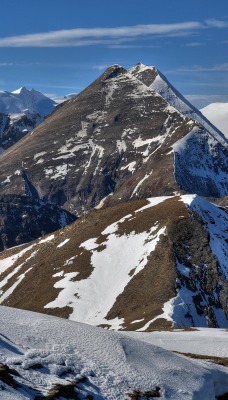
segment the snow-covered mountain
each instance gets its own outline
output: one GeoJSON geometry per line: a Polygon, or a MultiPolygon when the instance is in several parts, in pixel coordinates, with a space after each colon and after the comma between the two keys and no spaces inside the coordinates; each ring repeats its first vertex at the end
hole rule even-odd
{"type": "Polygon", "coordinates": [[[41,116],[45,116],[51,112],[52,112],[56,105],[54,101],[43,94],[33,89],[29,90],[24,87],[19,88],[19,89],[12,92],[0,91],[0,113],[7,114],[17,114],[21,113],[38,114],[41,116]]]}
{"type": "Polygon", "coordinates": [[[1,304],[62,316],[73,320],[114,329],[138,330],[143,331],[157,328],[175,326],[228,327],[228,295],[227,212],[195,195],[183,195],[185,196],[161,197],[120,204],[114,207],[93,211],[66,228],[24,247],[15,248],[0,254],[1,304]]]}
{"type": "MultiPolygon", "coordinates": [[[[59,399],[104,400],[151,399],[157,397],[162,399],[189,400],[215,399],[222,400],[228,391],[228,376],[227,367],[200,360],[191,359],[153,345],[153,332],[149,336],[136,338],[116,332],[110,332],[91,326],[31,312],[0,307],[0,351],[1,355],[0,372],[0,396],[7,400],[20,400],[27,399],[36,400],[46,398],[50,400],[59,399]]],[[[178,341],[180,335],[185,342],[185,349],[193,348],[195,352],[207,344],[207,350],[210,354],[211,348],[215,349],[217,358],[227,356],[227,332],[210,330],[194,332],[170,332],[170,337],[176,341],[176,351],[181,350],[178,341]]]]}
{"type": "MultiPolygon", "coordinates": [[[[210,203],[199,196],[219,198],[228,194],[227,169],[228,150],[226,138],[208,122],[200,123],[185,113],[176,92],[178,110],[151,87],[151,73],[156,78],[157,70],[140,65],[128,71],[118,65],[111,66],[100,77],[81,93],[59,106],[44,122],[1,155],[0,182],[2,200],[2,212],[0,222],[1,248],[22,244],[33,237],[26,217],[29,204],[31,221],[39,218],[39,205],[44,203],[47,208],[55,204],[56,218],[50,214],[56,222],[61,221],[60,207],[81,218],[65,229],[23,247],[12,249],[0,255],[1,289],[0,301],[4,304],[52,314],[114,329],[149,330],[157,327],[184,326],[203,326],[228,327],[227,230],[227,215],[225,210],[210,203]],[[12,233],[12,220],[19,224],[19,233],[14,237],[12,233]],[[10,200],[6,205],[5,199],[21,199],[15,204],[10,200]],[[20,209],[16,220],[11,218],[20,209]]],[[[41,223],[35,231],[34,238],[47,232],[41,223]]],[[[39,220],[45,219],[45,210],[39,220]]]]}
{"type": "Polygon", "coordinates": [[[180,190],[205,196],[221,197],[227,195],[227,142],[220,132],[210,132],[197,122],[184,116],[153,90],[147,86],[130,72],[115,64],[106,70],[95,82],[74,98],[65,103],[48,117],[41,125],[23,139],[11,150],[2,155],[0,177],[1,193],[25,193],[24,176],[40,198],[54,202],[76,215],[80,215],[97,205],[109,195],[108,201],[114,203],[131,199],[163,195],[170,195],[180,190]]]}
{"type": "Polygon", "coordinates": [[[23,87],[13,92],[0,92],[0,153],[9,148],[41,123],[46,115],[53,111],[57,104],[55,101],[47,97],[34,89],[28,90],[24,87],[23,87]]]}
{"type": "Polygon", "coordinates": [[[217,136],[217,132],[221,136],[221,132],[214,126],[212,121],[208,118],[190,103],[168,80],[156,67],[147,66],[141,63],[139,63],[128,71],[129,73],[136,77],[140,80],[147,86],[159,94],[171,105],[182,114],[186,116],[195,120],[209,131],[213,135],[217,136]]]}
{"type": "Polygon", "coordinates": [[[216,126],[222,132],[223,132],[226,137],[228,137],[228,103],[212,103],[205,107],[200,110],[202,114],[216,126]]]}

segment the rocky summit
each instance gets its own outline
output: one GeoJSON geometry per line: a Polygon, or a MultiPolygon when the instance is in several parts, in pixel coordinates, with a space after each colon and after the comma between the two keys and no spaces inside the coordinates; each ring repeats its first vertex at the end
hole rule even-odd
{"type": "Polygon", "coordinates": [[[224,204],[228,192],[227,171],[227,139],[180,94],[155,67],[138,64],[129,71],[118,65],[111,66],[96,80],[78,95],[62,104],[39,125],[0,156],[0,226],[1,238],[0,269],[0,304],[56,315],[112,329],[131,330],[148,330],[178,326],[228,327],[228,290],[227,209],[207,200],[216,199],[217,204],[224,204]],[[16,245],[22,246],[5,250],[16,245]]]}
{"type": "Polygon", "coordinates": [[[78,216],[96,206],[108,196],[108,204],[132,199],[163,195],[171,195],[178,191],[194,193],[204,196],[222,197],[227,194],[226,170],[227,166],[227,148],[225,138],[216,131],[211,133],[194,119],[188,118],[173,107],[159,94],[150,88],[131,72],[115,64],[106,70],[98,79],[76,97],[68,101],[53,113],[39,126],[1,156],[1,193],[8,194],[16,193],[27,194],[25,186],[29,188],[30,193],[36,193],[36,198],[53,202],[78,216]]]}

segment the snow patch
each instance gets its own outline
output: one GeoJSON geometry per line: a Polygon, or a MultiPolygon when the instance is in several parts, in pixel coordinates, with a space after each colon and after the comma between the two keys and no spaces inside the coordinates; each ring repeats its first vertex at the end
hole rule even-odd
{"type": "Polygon", "coordinates": [[[70,281],[75,275],[65,274],[63,279],[56,283],[54,287],[63,289],[55,300],[45,306],[45,308],[50,308],[63,307],[68,305],[74,309],[69,319],[84,322],[95,325],[106,324],[110,325],[112,329],[120,329],[124,321],[115,319],[114,321],[105,319],[107,314],[114,304],[118,295],[123,292],[124,288],[128,283],[138,272],[144,268],[147,263],[148,257],[155,248],[160,237],[165,231],[165,227],[159,229],[158,226],[152,227],[149,232],[145,232],[137,234],[133,232],[127,235],[119,236],[116,231],[118,230],[118,224],[131,217],[131,213],[105,229],[102,234],[107,236],[106,241],[101,245],[106,247],[101,250],[98,249],[97,238],[92,238],[81,244],[81,247],[92,252],[91,258],[91,262],[93,269],[89,279],[83,279],[79,281],[70,281]],[[110,292],[110,285],[113,287],[110,292]],[[133,274],[129,275],[132,270],[133,274]],[[91,297],[93,301],[91,304],[91,297]]]}
{"type": "Polygon", "coordinates": [[[130,163],[125,166],[123,166],[119,169],[122,170],[128,169],[128,171],[134,173],[135,169],[136,161],[134,161],[130,163]]]}
{"type": "Polygon", "coordinates": [[[66,239],[58,245],[57,244],[57,248],[59,248],[65,245],[70,239],[66,239]]]}
{"type": "Polygon", "coordinates": [[[53,234],[49,236],[48,236],[45,238],[40,240],[38,243],[39,244],[45,243],[50,241],[54,239],[55,235],[53,234]]]}

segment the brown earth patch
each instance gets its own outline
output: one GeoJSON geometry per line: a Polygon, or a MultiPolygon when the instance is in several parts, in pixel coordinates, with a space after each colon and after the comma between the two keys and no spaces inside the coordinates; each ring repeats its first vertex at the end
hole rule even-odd
{"type": "Polygon", "coordinates": [[[19,376],[19,373],[15,370],[11,368],[9,368],[6,364],[0,363],[0,380],[9,386],[16,388],[20,387],[20,384],[15,380],[15,376],[19,376]]]}
{"type": "Polygon", "coordinates": [[[184,356],[195,359],[201,359],[207,361],[212,362],[216,364],[228,367],[228,357],[220,357],[214,356],[202,355],[191,353],[186,353],[175,351],[175,353],[184,355],[184,356]]]}
{"type": "MultiPolygon", "coordinates": [[[[20,265],[23,264],[18,272],[13,275],[2,289],[4,292],[14,284],[21,274],[28,272],[9,297],[3,301],[3,305],[60,316],[67,319],[72,311],[70,304],[66,307],[54,309],[48,309],[43,307],[48,303],[55,300],[61,290],[54,287],[55,282],[59,281],[62,277],[53,277],[54,274],[63,271],[64,273],[77,272],[77,276],[72,280],[79,280],[88,278],[92,271],[92,267],[90,261],[92,253],[79,245],[90,238],[98,238],[98,242],[101,244],[97,250],[101,250],[104,246],[102,231],[109,225],[117,221],[127,214],[134,213],[135,210],[147,204],[145,199],[140,201],[133,201],[126,205],[123,204],[112,207],[111,209],[95,210],[91,212],[67,227],[56,232],[53,239],[39,245],[39,240],[33,242],[33,248],[29,250],[13,263],[13,265],[0,275],[1,281],[11,273],[20,265]],[[70,240],[59,248],[57,246],[62,243],[66,239],[70,240]],[[31,258],[31,253],[38,252],[31,258]],[[68,259],[68,264],[65,263],[68,259]],[[29,267],[32,270],[28,271],[29,267]]],[[[18,253],[18,248],[14,248],[0,254],[2,259],[18,253]]],[[[19,246],[20,250],[27,246],[19,246]]]]}
{"type": "MultiPolygon", "coordinates": [[[[176,295],[176,279],[177,275],[176,264],[173,252],[172,242],[168,235],[162,235],[154,250],[148,258],[147,265],[138,274],[133,277],[124,290],[117,298],[115,303],[107,315],[107,319],[124,318],[125,322],[124,326],[124,330],[140,329],[148,322],[158,315],[163,313],[162,308],[165,302],[176,295]],[[144,318],[144,320],[133,324],[130,322],[144,318]]],[[[133,219],[127,220],[119,224],[118,234],[122,235],[127,234],[133,231],[139,233],[147,231],[153,226],[158,225],[158,229],[165,226],[167,227],[174,224],[183,219],[187,219],[188,215],[188,211],[184,204],[176,199],[169,199],[157,205],[135,213],[133,219]]],[[[162,318],[157,319],[147,330],[155,329],[160,327],[169,329],[172,323],[162,318]]]]}
{"type": "Polygon", "coordinates": [[[126,393],[129,399],[134,400],[140,400],[142,399],[147,400],[147,399],[149,400],[153,398],[157,398],[160,397],[160,387],[156,387],[154,388],[146,391],[134,390],[130,391],[126,393]]]}

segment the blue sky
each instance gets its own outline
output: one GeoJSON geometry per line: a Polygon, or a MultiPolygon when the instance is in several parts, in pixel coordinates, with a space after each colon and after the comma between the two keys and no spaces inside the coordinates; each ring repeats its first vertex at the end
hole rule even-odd
{"type": "Polygon", "coordinates": [[[214,101],[228,101],[228,0],[222,0],[117,0],[113,1],[101,0],[1,0],[0,51],[0,89],[11,91],[21,86],[32,87],[49,95],[62,95],[79,92],[102,73],[107,66],[116,63],[128,68],[139,62],[149,65],[155,65],[183,95],[187,95],[198,107],[214,101]]]}

